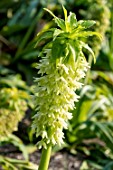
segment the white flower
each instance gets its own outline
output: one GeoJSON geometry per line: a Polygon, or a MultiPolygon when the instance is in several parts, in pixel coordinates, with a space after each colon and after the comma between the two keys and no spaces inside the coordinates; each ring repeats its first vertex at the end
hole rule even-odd
{"type": "Polygon", "coordinates": [[[49,55],[47,50],[47,52],[46,57],[41,59],[39,64],[37,68],[39,69],[38,73],[43,75],[39,78],[36,78],[35,81],[36,84],[35,89],[35,94],[36,92],[35,99],[36,109],[37,113],[34,117],[34,121],[32,127],[36,132],[37,136],[41,136],[42,138],[40,142],[38,142],[39,147],[43,147],[46,148],[48,144],[52,144],[53,145],[57,144],[61,145],[63,142],[64,135],[63,130],[63,128],[67,128],[68,124],[68,120],[72,118],[72,113],[70,112],[75,106],[75,102],[77,102],[79,98],[79,96],[74,92],[78,89],[82,87],[82,83],[78,82],[84,77],[88,67],[88,64],[84,57],[79,58],[75,63],[73,68],[69,63],[65,64],[57,63],[57,67],[55,62],[52,63],[50,60],[50,56],[51,54],[49,49],[49,55]]]}
{"type": "Polygon", "coordinates": [[[86,37],[95,35],[99,37],[101,36],[97,33],[86,30],[90,27],[96,22],[91,20],[86,21],[80,20],[82,21],[77,22],[76,16],[74,13],[70,13],[68,17],[65,7],[63,7],[65,18],[65,20],[62,20],[55,16],[50,10],[46,9],[49,13],[53,16],[56,23],[59,28],[60,29],[56,28],[43,31],[37,35],[37,40],[38,40],[37,44],[45,38],[49,41],[44,45],[40,56],[42,57],[38,65],[37,64],[38,73],[41,77],[35,79],[36,86],[34,91],[35,95],[36,114],[34,117],[34,121],[32,127],[35,132],[37,136],[41,136],[42,140],[38,143],[39,147],[43,147],[45,148],[49,145],[62,144],[64,136],[63,128],[67,128],[68,124],[68,120],[72,118],[71,110],[75,109],[75,102],[77,102],[80,97],[76,94],[76,90],[81,88],[83,84],[80,82],[82,78],[84,78],[87,70],[89,66],[82,51],[83,47],[84,48],[89,51],[95,59],[94,53],[87,43],[82,42],[82,37],[86,37]]]}

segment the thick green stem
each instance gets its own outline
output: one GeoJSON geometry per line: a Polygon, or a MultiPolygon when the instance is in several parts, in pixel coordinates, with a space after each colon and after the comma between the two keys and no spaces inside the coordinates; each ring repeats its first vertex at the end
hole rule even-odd
{"type": "Polygon", "coordinates": [[[50,146],[49,145],[47,149],[45,149],[43,148],[40,162],[38,170],[48,170],[49,163],[51,154],[51,151],[52,147],[50,146]]]}

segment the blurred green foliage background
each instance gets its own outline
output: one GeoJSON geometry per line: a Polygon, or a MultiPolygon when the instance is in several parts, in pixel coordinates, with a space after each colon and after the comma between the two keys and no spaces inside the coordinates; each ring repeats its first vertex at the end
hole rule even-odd
{"type": "Polygon", "coordinates": [[[84,86],[78,93],[81,97],[79,102],[75,106],[76,108],[73,112],[73,117],[69,124],[69,129],[65,131],[65,138],[66,146],[63,146],[66,151],[72,153],[73,155],[79,153],[84,157],[81,169],[100,170],[113,170],[113,1],[111,0],[23,0],[1,0],[0,3],[0,135],[1,139],[0,146],[4,146],[4,142],[13,143],[23,154],[26,162],[21,162],[9,160],[2,156],[0,158],[1,165],[6,169],[6,166],[12,170],[18,168],[35,169],[35,165],[31,165],[28,160],[28,154],[26,149],[26,145],[32,144],[34,145],[38,139],[35,138],[30,128],[31,118],[34,115],[33,104],[31,97],[33,93],[33,78],[36,74],[35,63],[39,61],[38,56],[43,45],[41,42],[36,49],[34,47],[37,41],[37,37],[36,36],[39,31],[50,28],[54,25],[54,23],[51,16],[43,10],[44,6],[54,12],[56,16],[63,18],[62,3],[68,11],[75,12],[78,20],[81,19],[90,19],[96,21],[96,25],[93,26],[92,30],[100,33],[103,38],[101,41],[94,37],[88,39],[88,43],[94,51],[97,59],[96,64],[92,64],[92,59],[90,55],[86,53],[87,60],[90,62],[91,68],[88,72],[84,81],[83,79],[84,86]],[[25,118],[29,120],[29,124],[25,126],[25,132],[20,134],[22,127],[22,122],[25,118]],[[18,129],[18,122],[20,122],[19,131],[18,129]],[[17,133],[13,131],[17,130],[17,133]]]}

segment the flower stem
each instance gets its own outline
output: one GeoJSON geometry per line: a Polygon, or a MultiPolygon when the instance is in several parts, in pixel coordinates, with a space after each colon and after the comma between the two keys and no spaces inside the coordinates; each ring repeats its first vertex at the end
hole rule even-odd
{"type": "Polygon", "coordinates": [[[38,170],[48,170],[49,163],[51,154],[51,151],[52,147],[50,145],[46,148],[48,149],[45,149],[43,148],[40,162],[38,170]]]}

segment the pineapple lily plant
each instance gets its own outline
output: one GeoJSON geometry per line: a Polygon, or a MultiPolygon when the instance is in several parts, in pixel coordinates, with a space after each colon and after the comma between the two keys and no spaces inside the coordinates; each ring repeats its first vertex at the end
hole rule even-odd
{"type": "Polygon", "coordinates": [[[75,107],[75,102],[77,102],[80,97],[76,94],[76,90],[82,87],[81,79],[84,78],[88,69],[89,65],[87,61],[83,52],[83,48],[89,51],[93,56],[95,62],[95,57],[93,52],[86,42],[87,38],[95,35],[99,37],[101,36],[97,33],[88,30],[91,26],[95,24],[95,21],[89,20],[84,21],[84,20],[77,21],[75,13],[70,12],[69,16],[67,16],[67,10],[63,7],[64,14],[65,20],[59,18],[54,15],[49,9],[44,9],[49,12],[54,18],[55,23],[57,24],[58,28],[53,28],[40,32],[37,36],[37,41],[36,46],[42,41],[46,39],[49,40],[44,45],[40,54],[40,61],[37,65],[38,73],[40,77],[35,78],[34,99],[35,104],[36,108],[36,113],[33,118],[34,120],[32,126],[33,131],[35,131],[37,137],[42,137],[38,144],[39,149],[43,147],[41,159],[39,167],[39,170],[47,170],[49,162],[51,151],[52,146],[57,144],[59,145],[63,144],[64,134],[62,130],[68,128],[68,120],[72,118],[71,110],[75,107]]]}

